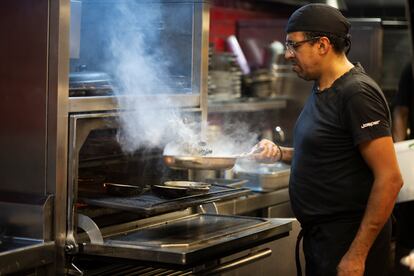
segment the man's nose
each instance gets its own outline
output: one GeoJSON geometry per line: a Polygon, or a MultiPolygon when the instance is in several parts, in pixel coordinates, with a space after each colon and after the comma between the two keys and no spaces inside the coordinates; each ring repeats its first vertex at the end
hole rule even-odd
{"type": "Polygon", "coordinates": [[[285,59],[288,60],[294,57],[294,53],[288,49],[286,49],[284,55],[285,59]]]}

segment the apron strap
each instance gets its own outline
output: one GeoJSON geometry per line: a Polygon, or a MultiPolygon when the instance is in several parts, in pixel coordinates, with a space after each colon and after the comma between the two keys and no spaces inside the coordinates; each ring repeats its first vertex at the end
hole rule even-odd
{"type": "Polygon", "coordinates": [[[299,255],[300,249],[300,243],[303,238],[303,229],[301,229],[297,237],[297,239],[295,249],[295,261],[297,273],[297,276],[302,276],[302,271],[300,261],[300,253],[299,255]]]}

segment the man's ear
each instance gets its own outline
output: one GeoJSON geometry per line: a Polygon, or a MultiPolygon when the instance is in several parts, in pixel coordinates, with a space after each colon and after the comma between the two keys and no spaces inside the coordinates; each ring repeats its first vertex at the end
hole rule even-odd
{"type": "Polygon", "coordinates": [[[318,48],[320,54],[326,54],[329,50],[331,47],[331,45],[329,39],[325,37],[321,37],[318,42],[319,43],[318,48]]]}

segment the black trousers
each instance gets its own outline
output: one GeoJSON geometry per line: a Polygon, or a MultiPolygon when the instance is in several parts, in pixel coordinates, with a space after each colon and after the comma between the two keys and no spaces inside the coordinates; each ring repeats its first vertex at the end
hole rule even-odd
{"type": "MultiPolygon", "coordinates": [[[[359,228],[360,221],[342,221],[340,222],[332,222],[320,224],[303,230],[303,246],[306,263],[306,276],[333,276],[337,274],[337,267],[340,261],[349,248],[359,228]]],[[[391,230],[391,220],[388,220],[371,248],[365,264],[365,275],[370,276],[375,276],[388,275],[390,268],[390,252],[391,230]]]]}

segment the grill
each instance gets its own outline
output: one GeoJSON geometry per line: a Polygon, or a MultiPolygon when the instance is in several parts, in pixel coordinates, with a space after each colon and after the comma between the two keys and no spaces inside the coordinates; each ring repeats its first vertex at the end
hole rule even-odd
{"type": "Polygon", "coordinates": [[[174,199],[169,199],[163,198],[155,194],[150,190],[139,196],[125,197],[118,197],[80,198],[81,201],[90,205],[95,206],[105,207],[133,212],[146,216],[151,216],[183,209],[189,207],[216,201],[221,200],[229,199],[245,195],[251,192],[250,190],[243,188],[234,188],[216,185],[212,185],[209,192],[205,194],[187,196],[174,199]]]}
{"type": "MultiPolygon", "coordinates": [[[[117,123],[118,113],[98,113],[96,114],[75,114],[71,116],[70,140],[72,147],[69,153],[70,160],[68,200],[71,204],[68,219],[69,232],[67,238],[66,250],[75,262],[81,263],[79,256],[110,258],[145,263],[147,270],[153,264],[154,271],[168,275],[172,271],[178,275],[204,273],[224,269],[224,265],[217,262],[219,258],[244,250],[287,235],[290,229],[290,222],[268,219],[232,216],[225,216],[215,213],[204,213],[205,210],[215,210],[215,202],[246,196],[252,191],[239,186],[246,181],[214,179],[208,181],[211,185],[207,193],[189,195],[171,199],[163,197],[154,192],[151,187],[167,180],[188,179],[189,171],[173,170],[161,165],[163,152],[154,150],[151,154],[131,156],[125,156],[115,142],[118,127],[117,123]],[[143,193],[133,196],[112,196],[102,192],[102,182],[115,179],[117,183],[135,185],[143,188],[143,193]],[[205,265],[210,262],[214,264],[206,270],[205,265]],[[201,271],[196,273],[200,266],[204,267],[201,271]],[[86,233],[77,231],[82,228],[86,233]],[[164,270],[160,266],[169,267],[164,270]]],[[[266,251],[252,254],[236,262],[244,264],[264,257],[271,253],[266,251]]],[[[142,273],[140,266],[131,268],[131,273],[142,273]]],[[[225,269],[234,265],[232,262],[225,269]]],[[[111,271],[118,268],[107,268],[111,271]]],[[[99,273],[104,273],[98,268],[99,273]]]]}

